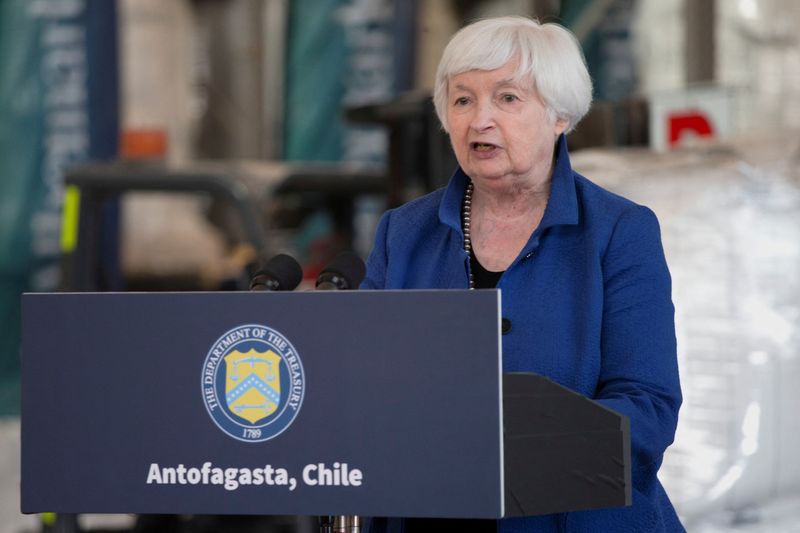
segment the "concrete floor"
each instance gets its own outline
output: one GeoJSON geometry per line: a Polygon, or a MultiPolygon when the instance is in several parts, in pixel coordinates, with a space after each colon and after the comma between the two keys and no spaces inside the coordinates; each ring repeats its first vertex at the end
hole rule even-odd
{"type": "Polygon", "coordinates": [[[35,531],[38,523],[38,517],[20,514],[20,495],[19,491],[20,479],[20,428],[19,419],[13,418],[0,418],[0,533],[18,533],[24,531],[35,531]]]}

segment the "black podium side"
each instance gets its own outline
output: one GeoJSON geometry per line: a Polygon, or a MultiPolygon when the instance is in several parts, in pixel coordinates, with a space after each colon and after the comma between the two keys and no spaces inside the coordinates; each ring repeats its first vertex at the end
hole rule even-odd
{"type": "Polygon", "coordinates": [[[537,374],[514,373],[503,375],[505,510],[505,516],[522,516],[569,511],[623,506],[631,504],[630,433],[629,419],[537,374]]]}

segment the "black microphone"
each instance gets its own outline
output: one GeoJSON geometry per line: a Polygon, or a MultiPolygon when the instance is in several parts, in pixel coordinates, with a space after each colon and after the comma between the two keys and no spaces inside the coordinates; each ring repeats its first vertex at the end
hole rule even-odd
{"type": "Polygon", "coordinates": [[[251,280],[249,289],[252,291],[290,291],[296,288],[302,279],[302,269],[298,262],[293,258],[285,254],[280,254],[275,256],[265,263],[260,270],[256,272],[251,280]]]}
{"type": "Polygon", "coordinates": [[[365,274],[366,270],[363,260],[357,255],[351,252],[342,252],[326,267],[322,271],[319,275],[316,282],[316,290],[348,290],[357,289],[365,274]]]}

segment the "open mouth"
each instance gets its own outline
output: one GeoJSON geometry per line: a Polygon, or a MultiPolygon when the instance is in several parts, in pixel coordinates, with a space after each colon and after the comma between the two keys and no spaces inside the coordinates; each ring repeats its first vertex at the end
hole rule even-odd
{"type": "Polygon", "coordinates": [[[480,152],[487,152],[497,148],[496,144],[475,142],[471,145],[473,150],[480,152]]]}

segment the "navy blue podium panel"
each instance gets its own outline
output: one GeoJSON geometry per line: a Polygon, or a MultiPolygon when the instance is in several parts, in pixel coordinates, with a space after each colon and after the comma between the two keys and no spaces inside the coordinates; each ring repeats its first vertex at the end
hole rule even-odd
{"type": "Polygon", "coordinates": [[[499,292],[493,291],[378,291],[279,293],[165,293],[27,294],[23,296],[22,461],[22,512],[229,514],[269,514],[498,517],[503,516],[503,451],[499,292]]]}

